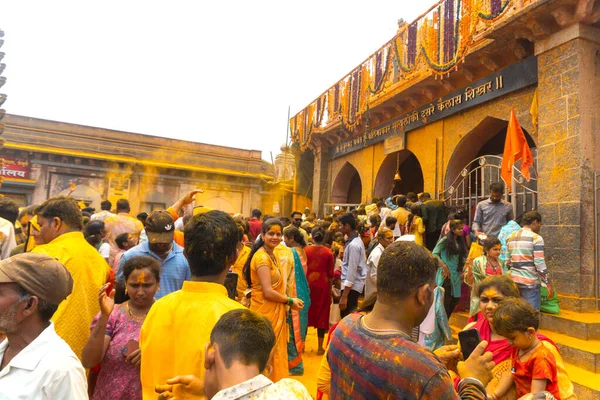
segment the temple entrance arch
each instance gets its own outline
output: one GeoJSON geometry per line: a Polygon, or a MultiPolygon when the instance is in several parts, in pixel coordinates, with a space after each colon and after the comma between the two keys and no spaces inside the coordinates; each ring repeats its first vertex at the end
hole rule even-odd
{"type": "Polygon", "coordinates": [[[362,183],[357,169],[353,165],[348,162],[346,162],[338,173],[333,185],[331,201],[334,203],[346,203],[357,204],[361,203],[362,195],[362,183]]]}
{"type": "MultiPolygon", "coordinates": [[[[469,210],[469,217],[472,218],[475,204],[489,196],[489,187],[492,182],[502,182],[500,171],[509,121],[487,116],[459,142],[452,155],[446,171],[444,191],[440,193],[440,198],[446,200],[447,205],[454,209],[464,209],[469,210]]],[[[513,181],[505,183],[511,190],[510,194],[506,190],[505,199],[513,205],[515,216],[521,215],[525,212],[537,208],[537,156],[536,143],[524,128],[523,131],[534,158],[534,165],[530,169],[531,179],[528,183],[520,173],[521,161],[517,161],[513,168],[513,181]]]]}
{"type": "Polygon", "coordinates": [[[386,198],[393,194],[405,194],[409,192],[420,193],[424,191],[424,180],[421,166],[416,156],[409,150],[404,149],[397,152],[390,154],[385,158],[380,167],[376,177],[373,193],[373,197],[379,197],[386,198]],[[400,165],[400,173],[402,180],[398,183],[393,182],[395,174],[398,169],[398,165],[400,165]]]}

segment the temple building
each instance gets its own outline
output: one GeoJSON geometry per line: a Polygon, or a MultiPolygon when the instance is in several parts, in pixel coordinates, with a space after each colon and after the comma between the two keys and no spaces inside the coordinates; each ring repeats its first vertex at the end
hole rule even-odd
{"type": "MultiPolygon", "coordinates": [[[[450,208],[468,210],[471,218],[476,203],[488,197],[490,183],[501,180],[500,171],[507,130],[512,110],[523,130],[535,161],[529,182],[521,173],[519,162],[515,166],[506,199],[513,204],[515,215],[537,208],[543,216],[542,234],[546,244],[546,262],[559,293],[562,309],[577,313],[575,319],[543,317],[544,329],[549,326],[580,339],[600,339],[600,315],[596,313],[600,302],[600,263],[598,259],[598,184],[600,167],[600,1],[590,0],[442,0],[414,21],[400,26],[395,36],[290,119],[292,138],[301,151],[312,154],[306,167],[313,170],[312,205],[321,215],[342,204],[356,205],[395,193],[426,192],[445,201],[450,208]],[[578,323],[585,332],[578,336],[567,328],[578,323]],[[393,181],[396,173],[400,173],[401,181],[393,181]]],[[[591,362],[584,367],[600,383],[600,346],[592,347],[586,341],[587,354],[578,353],[569,348],[570,363],[577,365],[587,357],[591,362]]],[[[593,387],[581,381],[580,389],[584,391],[593,387]]]]}
{"type": "Polygon", "coordinates": [[[0,152],[5,164],[0,172],[3,182],[0,193],[12,198],[21,206],[40,203],[52,196],[69,193],[74,186],[71,196],[100,211],[101,200],[108,199],[115,203],[119,198],[130,199],[132,213],[168,207],[189,190],[201,187],[205,192],[196,196],[197,205],[223,210],[231,214],[240,213],[250,215],[251,209],[265,207],[270,213],[278,201],[277,185],[273,185],[273,166],[261,159],[261,151],[232,148],[59,122],[7,114],[3,120],[5,146],[0,152]]]}

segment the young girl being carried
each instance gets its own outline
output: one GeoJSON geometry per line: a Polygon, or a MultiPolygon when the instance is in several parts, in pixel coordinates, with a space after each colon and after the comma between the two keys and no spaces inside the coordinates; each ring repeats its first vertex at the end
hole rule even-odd
{"type": "Polygon", "coordinates": [[[488,394],[488,399],[496,400],[500,398],[515,384],[518,398],[531,393],[550,392],[556,400],[575,399],[573,385],[568,376],[561,356],[555,344],[548,339],[538,337],[537,332],[539,324],[539,311],[535,310],[527,301],[519,298],[513,298],[502,301],[494,314],[494,330],[500,335],[506,338],[513,348],[511,359],[511,370],[506,372],[497,387],[495,393],[488,394]]]}

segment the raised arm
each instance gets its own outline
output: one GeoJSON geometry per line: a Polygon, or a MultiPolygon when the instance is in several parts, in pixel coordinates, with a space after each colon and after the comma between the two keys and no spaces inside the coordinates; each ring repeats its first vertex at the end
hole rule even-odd
{"type": "Polygon", "coordinates": [[[101,362],[112,338],[106,334],[107,326],[110,315],[114,308],[114,298],[115,292],[114,288],[108,297],[106,294],[106,289],[109,284],[107,283],[100,288],[99,296],[98,300],[100,304],[100,314],[95,324],[95,326],[93,325],[91,334],[82,352],[82,365],[86,368],[91,368],[101,362]]]}
{"type": "MultiPolygon", "coordinates": [[[[170,208],[174,211],[174,214],[178,216],[179,213],[182,208],[190,204],[194,201],[195,195],[199,193],[203,193],[203,189],[197,189],[187,193],[182,197],[175,202],[170,208]]],[[[175,220],[178,218],[174,218],[175,220]]]]}

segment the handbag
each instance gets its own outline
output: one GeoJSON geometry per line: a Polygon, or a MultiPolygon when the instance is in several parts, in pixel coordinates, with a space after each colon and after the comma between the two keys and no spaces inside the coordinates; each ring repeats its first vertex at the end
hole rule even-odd
{"type": "Polygon", "coordinates": [[[467,285],[472,286],[473,282],[473,261],[477,258],[483,255],[483,246],[476,241],[474,241],[471,245],[463,270],[464,275],[463,276],[464,281],[467,285]]]}

